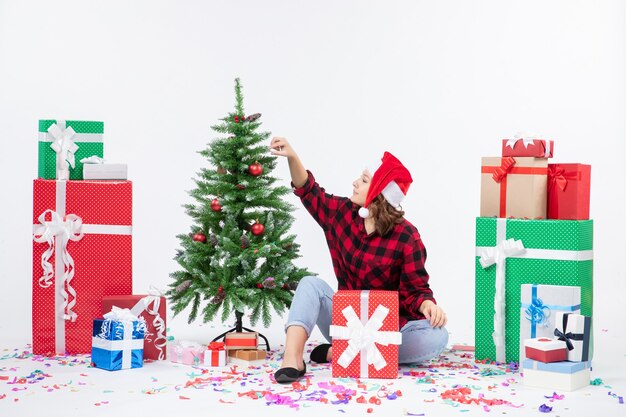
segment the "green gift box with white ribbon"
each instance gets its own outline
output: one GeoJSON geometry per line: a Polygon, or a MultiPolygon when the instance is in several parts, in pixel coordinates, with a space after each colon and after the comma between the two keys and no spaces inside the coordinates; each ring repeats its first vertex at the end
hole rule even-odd
{"type": "Polygon", "coordinates": [[[83,165],[80,160],[94,155],[103,158],[103,139],[104,123],[99,121],[57,120],[39,120],[38,167],[38,177],[43,179],[78,180],[83,180],[83,165]]]}
{"type": "Polygon", "coordinates": [[[592,317],[593,293],[593,220],[532,220],[478,217],[476,223],[475,292],[475,356],[477,360],[487,359],[508,362],[519,361],[521,284],[576,286],[581,287],[581,314],[592,317]]]}

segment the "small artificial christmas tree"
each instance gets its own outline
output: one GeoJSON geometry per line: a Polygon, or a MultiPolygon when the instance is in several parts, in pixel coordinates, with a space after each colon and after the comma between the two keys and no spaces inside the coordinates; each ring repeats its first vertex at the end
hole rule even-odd
{"type": "Polygon", "coordinates": [[[192,322],[201,314],[204,322],[211,321],[222,307],[221,320],[226,321],[233,311],[237,318],[237,331],[241,331],[241,319],[245,309],[249,309],[253,326],[261,318],[266,327],[272,321],[271,308],[281,315],[285,308],[290,306],[294,290],[300,278],[312,274],[305,269],[294,266],[292,262],[298,255],[299,245],[294,242],[296,236],[288,233],[293,221],[291,213],[295,208],[281,198],[291,191],[288,187],[275,185],[277,179],[270,175],[276,164],[276,158],[268,153],[269,132],[258,132],[260,114],[245,115],[240,81],[235,79],[236,110],[211,128],[222,136],[209,144],[200,154],[207,158],[213,168],[202,168],[195,180],[197,187],[189,193],[197,203],[183,205],[194,222],[191,233],[178,235],[182,249],[178,251],[175,259],[182,269],[170,275],[173,280],[167,293],[175,315],[191,305],[188,321],[192,322]],[[202,302],[206,303],[200,313],[202,302]]]}

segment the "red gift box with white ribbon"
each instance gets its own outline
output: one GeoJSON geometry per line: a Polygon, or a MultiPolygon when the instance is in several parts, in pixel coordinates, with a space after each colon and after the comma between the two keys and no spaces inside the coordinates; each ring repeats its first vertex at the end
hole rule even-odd
{"type": "Polygon", "coordinates": [[[502,139],[502,156],[505,157],[509,156],[512,157],[525,157],[548,158],[553,157],[553,153],[554,141],[544,139],[516,137],[512,139],[502,139]]]}
{"type": "Polygon", "coordinates": [[[33,249],[32,320],[33,350],[35,354],[91,353],[93,319],[102,315],[101,302],[104,296],[118,294],[130,294],[132,290],[132,187],[131,181],[64,181],[36,179],[34,183],[33,212],[33,249]]]}
{"type": "Polygon", "coordinates": [[[398,375],[398,346],[402,341],[402,337],[399,331],[399,310],[398,293],[394,291],[373,291],[340,290],[333,295],[331,332],[333,354],[332,377],[350,377],[395,379],[398,375]]]}

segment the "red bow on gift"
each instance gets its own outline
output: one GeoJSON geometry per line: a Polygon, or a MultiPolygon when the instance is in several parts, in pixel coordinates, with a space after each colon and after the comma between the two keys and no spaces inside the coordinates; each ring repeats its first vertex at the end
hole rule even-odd
{"type": "Polygon", "coordinates": [[[548,177],[550,181],[549,184],[551,187],[555,183],[564,192],[568,182],[565,176],[565,170],[562,168],[555,168],[551,166],[549,168],[548,177]]]}
{"type": "Polygon", "coordinates": [[[226,349],[225,348],[225,343],[223,342],[210,342],[208,346],[208,349],[211,350],[217,350],[217,351],[226,349]]]}
{"type": "Polygon", "coordinates": [[[495,169],[493,173],[492,177],[498,184],[503,180],[510,171],[516,162],[514,158],[510,157],[503,157],[501,160],[501,166],[495,169]]]}

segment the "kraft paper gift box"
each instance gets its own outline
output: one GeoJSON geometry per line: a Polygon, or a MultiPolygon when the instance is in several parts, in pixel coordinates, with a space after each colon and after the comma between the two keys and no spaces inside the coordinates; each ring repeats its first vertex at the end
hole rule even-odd
{"type": "Polygon", "coordinates": [[[258,333],[254,332],[231,332],[226,334],[225,339],[225,345],[227,350],[246,349],[256,349],[258,345],[258,333]]]}
{"type": "Polygon", "coordinates": [[[94,180],[127,180],[127,164],[113,163],[100,163],[96,164],[90,163],[85,163],[83,166],[83,176],[85,180],[93,179],[94,180]]]}
{"type": "Polygon", "coordinates": [[[557,312],[555,316],[556,328],[554,334],[564,341],[568,344],[568,349],[567,360],[573,362],[584,362],[591,359],[590,351],[592,338],[591,317],[571,313],[557,312]]]}
{"type": "Polygon", "coordinates": [[[145,331],[145,323],[127,310],[117,309],[105,314],[104,319],[95,319],[93,323],[92,350],[92,366],[111,371],[134,368],[139,368],[143,366],[143,347],[145,331]]]}
{"type": "Polygon", "coordinates": [[[547,184],[547,159],[528,157],[483,157],[481,171],[481,198],[480,217],[525,218],[535,219],[546,218],[547,184]]]}
{"type": "Polygon", "coordinates": [[[332,324],[330,328],[333,354],[332,377],[377,378],[395,379],[398,375],[398,346],[402,341],[402,337],[399,331],[399,310],[398,293],[394,291],[373,291],[341,290],[334,294],[332,304],[332,324]]]}
{"type": "Polygon", "coordinates": [[[260,349],[256,349],[252,350],[232,350],[228,351],[228,356],[231,358],[240,359],[246,361],[262,360],[266,359],[267,355],[267,351],[260,349]]]}
{"type": "Polygon", "coordinates": [[[581,288],[581,314],[592,315],[593,297],[593,221],[535,220],[488,218],[478,217],[476,222],[475,295],[475,332],[476,360],[489,359],[504,362],[518,361],[520,348],[520,325],[521,285],[529,282],[544,285],[556,285],[577,286],[581,288]]]}
{"type": "Polygon", "coordinates": [[[528,339],[524,340],[524,346],[526,358],[545,363],[558,362],[567,360],[567,347],[565,342],[560,340],[543,337],[528,339]]]}
{"type": "Polygon", "coordinates": [[[34,183],[33,210],[33,254],[32,321],[33,349],[34,354],[72,354],[89,353],[91,349],[93,319],[102,315],[101,301],[103,297],[116,294],[132,294],[132,182],[90,181],[60,181],[36,179],[34,183]]]}
{"type": "Polygon", "coordinates": [[[79,180],[83,179],[83,165],[81,159],[93,156],[103,157],[103,139],[104,123],[99,121],[55,120],[39,120],[38,169],[38,177],[44,179],[64,179],[79,180]],[[70,170],[64,174],[70,177],[62,178],[58,176],[58,169],[70,170]]]}
{"type": "MultiPolygon", "coordinates": [[[[554,330],[557,324],[556,319],[558,312],[580,312],[581,304],[581,288],[577,286],[522,284],[521,289],[520,334],[520,354],[519,361],[522,365],[524,359],[526,359],[524,340],[540,337],[547,338],[554,338],[554,330]]],[[[566,358],[560,360],[567,360],[566,358]]]]}
{"type": "Polygon", "coordinates": [[[590,362],[568,362],[568,361],[548,363],[544,363],[528,359],[523,361],[523,381],[524,385],[546,389],[553,391],[572,391],[589,385],[590,381],[590,362]]]}
{"type": "Polygon", "coordinates": [[[198,343],[192,341],[180,340],[168,344],[168,355],[171,362],[179,363],[187,365],[194,365],[198,366],[204,363],[204,355],[206,348],[198,343]]]}
{"type": "Polygon", "coordinates": [[[132,313],[145,321],[146,325],[146,331],[143,357],[146,360],[162,360],[166,359],[166,345],[167,341],[166,336],[166,300],[164,296],[147,294],[148,295],[116,295],[103,297],[102,302],[102,314],[108,313],[113,307],[128,308],[132,313]]]}
{"type": "Polygon", "coordinates": [[[574,220],[584,220],[589,219],[590,197],[590,185],[591,165],[572,163],[570,164],[548,164],[548,186],[547,217],[551,219],[574,220]]]}
{"type": "Polygon", "coordinates": [[[225,346],[224,342],[212,342],[208,344],[208,348],[204,353],[204,366],[216,367],[225,366],[227,362],[225,346]]]}
{"type": "Polygon", "coordinates": [[[525,157],[548,158],[553,158],[553,153],[554,141],[542,139],[532,139],[516,138],[512,139],[502,139],[502,157],[525,157]]]}

